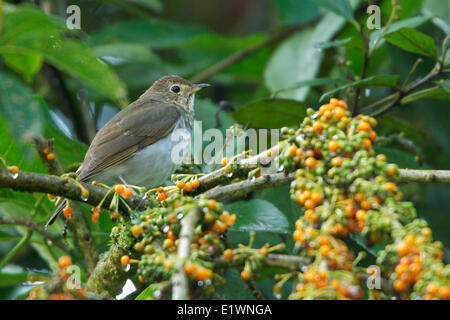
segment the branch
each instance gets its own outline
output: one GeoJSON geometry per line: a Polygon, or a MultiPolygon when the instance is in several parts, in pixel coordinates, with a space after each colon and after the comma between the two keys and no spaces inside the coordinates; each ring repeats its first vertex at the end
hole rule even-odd
{"type": "Polygon", "coordinates": [[[265,40],[247,48],[241,51],[239,51],[222,60],[203,71],[191,78],[191,82],[200,82],[211,77],[234,64],[253,54],[263,48],[277,43],[283,40],[297,32],[315,23],[317,21],[315,20],[306,24],[292,26],[278,33],[274,34],[265,40]]]}
{"type": "Polygon", "coordinates": [[[194,234],[194,230],[196,225],[200,219],[202,211],[197,207],[188,212],[188,213],[181,221],[181,230],[179,239],[179,243],[177,251],[177,261],[176,266],[177,272],[173,275],[172,280],[172,300],[185,300],[189,299],[189,286],[188,279],[184,270],[185,260],[189,258],[192,241],[194,234]]]}
{"type": "MultiPolygon", "coordinates": [[[[291,271],[300,271],[303,266],[307,266],[311,263],[310,259],[292,255],[280,254],[268,254],[262,261],[262,265],[269,268],[278,268],[285,269],[291,271]]],[[[215,269],[236,268],[240,268],[245,265],[246,257],[238,256],[230,261],[222,257],[218,258],[213,261],[215,269]]]]}
{"type": "Polygon", "coordinates": [[[400,178],[399,176],[400,181],[409,182],[433,182],[446,183],[450,183],[450,170],[418,170],[404,169],[400,169],[400,178]]]}
{"type": "MultiPolygon", "coordinates": [[[[283,173],[274,173],[276,174],[264,175],[252,181],[246,180],[222,186],[217,186],[201,194],[208,198],[221,201],[227,199],[241,197],[251,192],[258,190],[290,183],[295,177],[295,173],[290,173],[288,176],[283,173]]],[[[450,183],[450,170],[425,170],[403,169],[399,169],[399,180],[403,182],[433,182],[450,183]]]]}
{"type": "MultiPolygon", "coordinates": [[[[0,188],[8,188],[16,191],[27,192],[35,192],[46,193],[89,204],[96,207],[109,191],[105,188],[91,185],[87,183],[78,182],[89,191],[89,197],[85,202],[81,196],[81,191],[79,186],[75,183],[67,179],[51,175],[19,171],[17,178],[12,176],[7,169],[0,168],[0,188]]],[[[128,199],[124,199],[132,209],[141,210],[152,205],[147,201],[138,196],[134,196],[128,199]]],[[[129,212],[125,205],[120,204],[119,211],[128,217],[129,212]]],[[[109,203],[114,195],[111,193],[106,198],[105,203],[109,203]]]]}
{"type": "Polygon", "coordinates": [[[124,285],[129,275],[126,270],[121,264],[120,260],[123,255],[129,254],[133,247],[132,241],[129,240],[130,235],[130,231],[126,225],[118,225],[117,229],[113,231],[111,236],[114,241],[109,250],[102,254],[99,261],[90,276],[87,282],[86,287],[88,293],[93,293],[108,298],[112,298],[121,293],[124,285]]]}
{"type": "Polygon", "coordinates": [[[27,228],[40,234],[44,239],[48,239],[51,243],[52,246],[55,246],[68,253],[71,253],[71,249],[70,249],[60,240],[59,236],[49,232],[44,229],[39,223],[28,217],[20,216],[12,217],[0,216],[0,225],[18,225],[23,226],[27,228]]]}

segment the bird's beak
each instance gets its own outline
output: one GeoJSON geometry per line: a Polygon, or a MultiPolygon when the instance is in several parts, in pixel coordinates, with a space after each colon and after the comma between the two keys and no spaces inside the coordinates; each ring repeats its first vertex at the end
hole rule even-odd
{"type": "Polygon", "coordinates": [[[193,86],[192,93],[193,93],[197,92],[206,87],[209,87],[210,85],[211,84],[202,83],[201,84],[197,84],[193,86]]]}

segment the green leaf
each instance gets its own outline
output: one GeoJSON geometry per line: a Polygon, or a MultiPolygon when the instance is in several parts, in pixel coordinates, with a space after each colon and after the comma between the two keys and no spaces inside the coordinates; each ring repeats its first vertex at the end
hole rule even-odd
{"type": "MultiPolygon", "coordinates": [[[[22,147],[29,142],[31,137],[41,134],[42,130],[43,111],[39,108],[39,104],[34,98],[32,91],[13,75],[0,71],[0,113],[7,119],[11,131],[16,139],[20,142],[22,147]]],[[[27,151],[22,148],[25,153],[27,151]]]]}
{"type": "Polygon", "coordinates": [[[238,122],[244,125],[247,125],[253,128],[264,128],[268,129],[275,128],[279,128],[286,126],[299,125],[303,120],[306,114],[307,105],[293,100],[281,99],[264,99],[262,100],[254,101],[244,106],[240,109],[232,114],[232,117],[238,122]]]}
{"type": "Polygon", "coordinates": [[[12,69],[22,74],[26,81],[30,81],[39,71],[43,63],[43,59],[42,55],[38,54],[4,54],[3,57],[7,65],[12,69]]]}
{"type": "Polygon", "coordinates": [[[110,57],[120,58],[126,61],[123,62],[131,61],[140,62],[146,62],[159,63],[161,62],[160,58],[153,53],[148,47],[141,44],[119,43],[114,44],[110,44],[100,45],[92,48],[93,52],[99,57],[107,58],[110,57]]]}
{"type": "Polygon", "coordinates": [[[28,273],[23,271],[23,269],[19,267],[11,266],[5,266],[0,272],[0,287],[6,287],[22,283],[28,281],[28,273]]]}
{"type": "Polygon", "coordinates": [[[62,32],[66,30],[64,25],[53,18],[47,16],[41,11],[29,6],[20,6],[5,16],[4,30],[0,35],[0,54],[27,55],[42,55],[46,61],[58,68],[80,79],[83,83],[104,95],[120,103],[126,96],[126,91],[124,86],[112,69],[97,59],[89,47],[77,40],[68,40],[61,36],[62,32]]]}
{"type": "Polygon", "coordinates": [[[404,19],[393,23],[389,26],[388,30],[382,29],[377,30],[373,31],[370,35],[370,48],[373,49],[379,46],[384,42],[383,35],[388,33],[393,32],[405,27],[411,28],[415,28],[421,25],[429,20],[431,18],[428,16],[419,16],[411,18],[407,19],[404,19]]]}
{"type": "Polygon", "coordinates": [[[280,89],[273,93],[272,96],[273,97],[277,96],[279,93],[289,91],[303,87],[313,87],[322,86],[330,84],[335,84],[344,80],[343,78],[318,78],[314,79],[302,81],[301,81],[288,88],[286,88],[280,89]]]}
{"type": "Polygon", "coordinates": [[[437,54],[436,46],[434,40],[429,36],[414,29],[410,28],[402,28],[398,30],[387,34],[384,37],[388,42],[401,48],[406,51],[412,52],[418,54],[427,56],[435,59],[437,58],[436,54],[437,54]]]}
{"type": "Polygon", "coordinates": [[[437,86],[433,87],[421,90],[407,96],[401,100],[401,104],[404,104],[423,99],[428,99],[449,100],[450,98],[450,92],[446,89],[440,86],[437,86]]]}
{"type": "Polygon", "coordinates": [[[346,39],[331,41],[318,42],[314,44],[314,47],[318,49],[325,49],[329,48],[334,47],[344,46],[352,42],[352,38],[346,38],[346,39]]]}
{"type": "Polygon", "coordinates": [[[160,1],[158,0],[125,0],[126,2],[130,2],[151,9],[156,12],[159,13],[163,10],[163,7],[160,1]]]}
{"type": "Polygon", "coordinates": [[[334,95],[336,93],[349,88],[353,87],[357,88],[376,87],[396,87],[399,77],[400,76],[394,75],[388,75],[386,76],[374,76],[346,84],[333,90],[327,92],[321,96],[320,101],[322,101],[327,98],[334,95]]]}
{"type": "Polygon", "coordinates": [[[279,19],[283,25],[295,24],[304,23],[313,20],[319,16],[319,11],[317,6],[313,0],[300,0],[302,1],[294,0],[275,0],[274,3],[278,10],[279,19]]]}
{"type": "Polygon", "coordinates": [[[350,21],[355,21],[353,15],[353,10],[348,0],[314,0],[314,2],[318,5],[323,7],[335,13],[336,14],[341,16],[350,21]]]}
{"type": "Polygon", "coordinates": [[[155,298],[154,293],[157,289],[158,290],[163,286],[168,284],[166,283],[155,283],[151,284],[138,295],[135,299],[136,300],[154,300],[156,297],[155,298]]]}
{"type": "Polygon", "coordinates": [[[225,206],[228,211],[236,213],[237,216],[236,223],[229,229],[234,231],[251,232],[249,231],[264,232],[283,233],[285,234],[289,232],[289,225],[287,220],[283,214],[279,209],[269,202],[261,199],[253,199],[249,201],[240,201],[229,204],[225,206]]]}
{"type": "MultiPolygon", "coordinates": [[[[330,13],[324,16],[316,27],[303,30],[287,39],[279,46],[270,59],[265,70],[265,81],[266,85],[272,93],[282,89],[292,87],[298,82],[313,79],[319,70],[324,54],[324,52],[314,48],[314,43],[329,41],[339,30],[345,24],[345,19],[330,13]]],[[[298,89],[282,93],[281,97],[300,101],[304,101],[309,91],[309,87],[304,87],[298,89]]]]}
{"type": "Polygon", "coordinates": [[[172,21],[157,19],[149,20],[135,20],[124,22],[119,22],[104,28],[89,39],[89,44],[93,45],[108,44],[120,42],[127,43],[137,43],[144,44],[153,48],[163,48],[179,46],[199,35],[206,33],[206,30],[198,27],[182,25],[172,21]]]}

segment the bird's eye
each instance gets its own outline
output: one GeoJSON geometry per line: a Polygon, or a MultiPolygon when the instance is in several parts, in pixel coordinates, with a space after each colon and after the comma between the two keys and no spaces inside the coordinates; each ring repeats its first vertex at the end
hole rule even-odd
{"type": "Polygon", "coordinates": [[[174,85],[171,87],[171,91],[175,93],[179,93],[180,91],[180,87],[176,85],[174,85]]]}

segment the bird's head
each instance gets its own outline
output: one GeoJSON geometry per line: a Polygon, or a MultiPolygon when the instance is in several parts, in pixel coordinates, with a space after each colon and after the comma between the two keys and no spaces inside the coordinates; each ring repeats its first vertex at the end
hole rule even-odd
{"type": "Polygon", "coordinates": [[[173,76],[166,76],[156,81],[150,88],[148,92],[155,100],[167,102],[175,104],[183,108],[187,111],[193,111],[193,106],[195,93],[205,87],[210,86],[209,84],[195,84],[178,76],[171,75],[173,76]]]}

